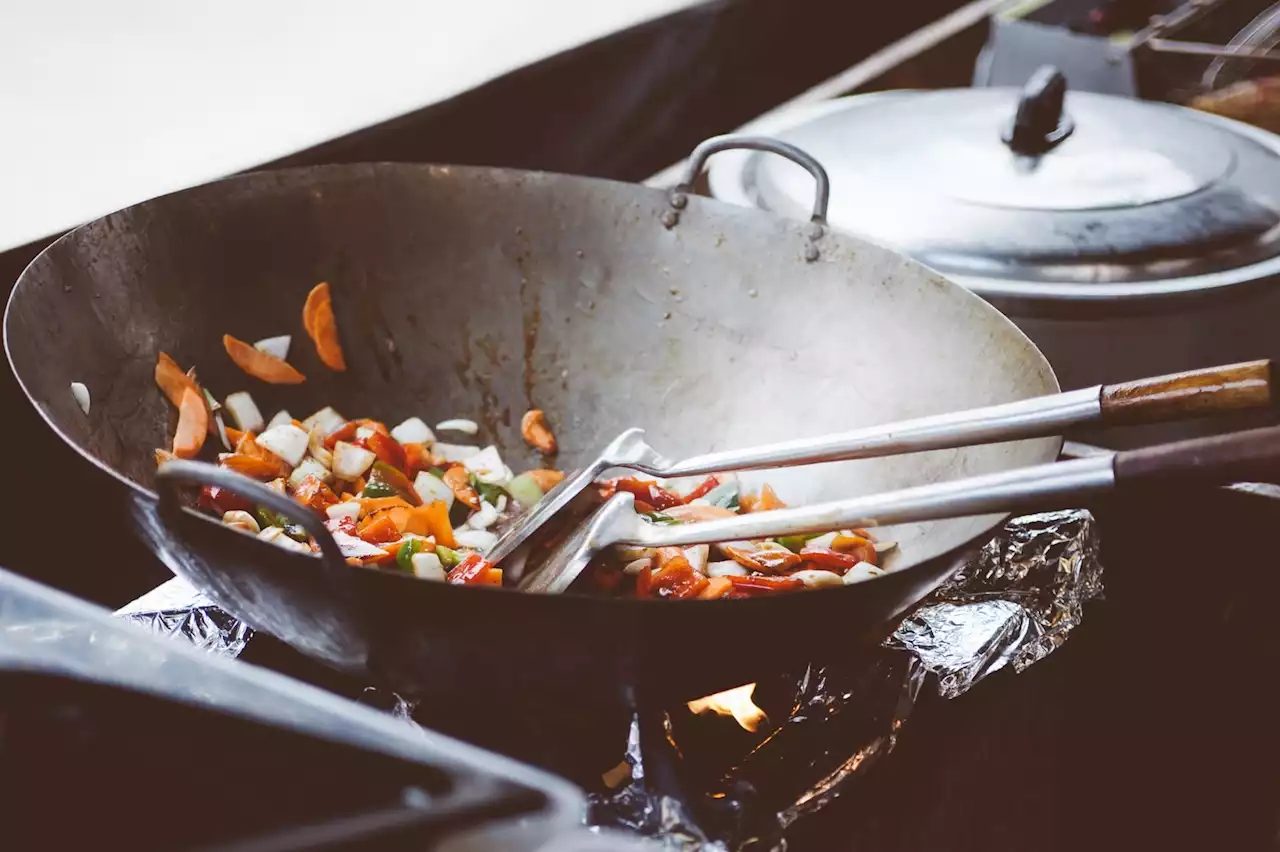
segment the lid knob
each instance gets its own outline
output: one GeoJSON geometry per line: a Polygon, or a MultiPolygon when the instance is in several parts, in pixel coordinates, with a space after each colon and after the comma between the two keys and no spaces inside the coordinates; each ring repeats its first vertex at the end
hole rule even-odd
{"type": "Polygon", "coordinates": [[[1045,65],[1035,71],[1024,86],[1015,116],[1005,130],[1002,137],[1005,143],[1014,153],[1025,156],[1039,156],[1057,146],[1071,134],[1074,128],[1072,120],[1064,112],[1064,102],[1067,85],[1066,77],[1052,65],[1045,65]]]}

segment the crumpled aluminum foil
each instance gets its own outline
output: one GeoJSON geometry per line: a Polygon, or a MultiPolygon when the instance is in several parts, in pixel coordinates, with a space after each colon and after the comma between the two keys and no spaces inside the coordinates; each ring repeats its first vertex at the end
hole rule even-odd
{"type": "Polygon", "coordinates": [[[176,577],[116,611],[116,615],[143,626],[158,635],[184,638],[199,648],[219,656],[234,658],[242,653],[253,633],[251,628],[224,612],[185,580],[176,577]]]}
{"type": "MultiPolygon", "coordinates": [[[[1102,594],[1098,533],[1090,512],[1067,510],[1012,518],[976,556],[908,617],[880,649],[854,665],[812,667],[774,683],[759,683],[753,698],[772,720],[750,735],[728,716],[695,715],[684,706],[634,715],[621,763],[589,796],[591,826],[628,829],[679,852],[784,851],[786,827],[838,798],[853,777],[863,775],[893,749],[922,688],[934,689],[942,698],[958,697],[986,677],[1010,665],[1018,673],[1061,646],[1082,617],[1083,604],[1102,594]]],[[[253,632],[221,611],[185,582],[175,579],[118,611],[118,615],[224,656],[239,656],[253,632]]],[[[360,699],[413,724],[414,708],[398,696],[370,688],[360,699]]]]}

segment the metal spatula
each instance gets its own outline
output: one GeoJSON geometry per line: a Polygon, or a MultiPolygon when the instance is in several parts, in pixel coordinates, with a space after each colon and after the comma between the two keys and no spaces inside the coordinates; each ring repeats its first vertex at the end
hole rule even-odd
{"type": "Polygon", "coordinates": [[[1244,480],[1280,481],[1280,425],[1261,429],[1043,465],[798,508],[762,512],[706,522],[675,525],[654,525],[634,513],[633,495],[623,492],[613,497],[585,524],[578,526],[519,587],[522,591],[559,593],[568,589],[595,555],[610,545],[627,544],[651,548],[806,534],[853,527],[867,527],[999,513],[1048,510],[1081,503],[1108,491],[1136,486],[1202,484],[1222,485],[1244,480]]]}
{"type": "Polygon", "coordinates": [[[561,482],[503,533],[486,558],[500,562],[561,511],[585,488],[611,468],[628,468],[662,479],[728,471],[772,468],[875,457],[1000,442],[1060,434],[1069,427],[1092,423],[1112,425],[1161,422],[1271,404],[1271,361],[1262,360],[1078,390],[948,414],[932,416],[834,434],[696,456],[679,461],[669,460],[647,443],[642,429],[629,429],[610,442],[594,461],[561,482]]]}

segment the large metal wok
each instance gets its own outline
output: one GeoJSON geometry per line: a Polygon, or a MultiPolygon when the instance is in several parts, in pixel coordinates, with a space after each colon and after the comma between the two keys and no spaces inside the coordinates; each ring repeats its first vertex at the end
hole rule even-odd
{"type": "MultiPolygon", "coordinates": [[[[156,494],[153,451],[170,440],[173,414],[151,378],[158,349],[169,352],[219,395],[248,388],[267,413],[285,407],[299,417],[330,403],[345,414],[387,420],[473,416],[515,470],[538,462],[519,437],[519,417],[529,406],[545,409],[561,443],[560,467],[579,465],[622,428],[640,424],[656,446],[680,456],[1053,393],[1058,385],[1046,359],[1015,326],[983,301],[890,249],[822,229],[825,180],[810,224],[718,202],[604,180],[497,169],[391,164],[319,167],[239,176],[150,201],[86,224],[46,249],[19,278],[5,317],[5,341],[12,367],[32,402],[60,435],[103,472],[112,500],[127,500],[141,537],[170,568],[202,588],[230,612],[321,660],[419,694],[610,690],[625,683],[688,698],[750,680],[766,667],[828,654],[846,655],[878,637],[951,571],[957,559],[999,521],[989,517],[931,522],[885,532],[901,544],[885,577],[847,588],[749,600],[672,602],[545,595],[439,584],[370,569],[334,567],[253,540],[156,494]],[[293,361],[308,377],[302,386],[267,386],[238,372],[220,347],[224,332],[246,339],[294,333],[293,361]],[[337,374],[323,369],[300,330],[305,293],[320,280],[331,281],[350,370],[337,374]],[[94,400],[86,417],[68,389],[84,381],[94,400]]],[[[1047,439],[744,475],[747,485],[768,481],[791,504],[838,498],[1050,461],[1060,440],[1047,439]]]]}

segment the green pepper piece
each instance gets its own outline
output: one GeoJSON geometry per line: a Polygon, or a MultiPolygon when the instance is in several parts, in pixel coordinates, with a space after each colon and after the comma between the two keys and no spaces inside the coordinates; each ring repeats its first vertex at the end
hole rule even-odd
{"type": "Polygon", "coordinates": [[[473,474],[469,474],[469,480],[470,484],[479,494],[483,500],[491,505],[496,505],[498,498],[504,494],[504,489],[499,486],[482,482],[473,474]]]}
{"type": "Polygon", "coordinates": [[[398,496],[398,492],[389,484],[380,478],[370,478],[359,496],[367,498],[374,498],[398,496]]]}
{"type": "Polygon", "coordinates": [[[261,528],[272,527],[283,527],[285,525],[276,514],[267,508],[262,506],[257,506],[254,510],[254,515],[261,528]]]}
{"type": "Polygon", "coordinates": [[[305,543],[309,540],[309,536],[305,529],[299,525],[291,523],[285,523],[283,526],[285,535],[294,540],[305,543]]]}
{"type": "Polygon", "coordinates": [[[443,567],[447,569],[454,567],[461,562],[462,558],[460,554],[456,551],[447,547],[437,544],[435,552],[443,567]]]}
{"type": "Polygon", "coordinates": [[[216,412],[222,408],[220,404],[207,388],[201,388],[207,405],[211,412],[216,412]]]}
{"type": "Polygon", "coordinates": [[[431,475],[443,480],[443,478],[446,472],[444,469],[437,467],[433,467],[428,469],[428,471],[431,475]]]}
{"type": "Polygon", "coordinates": [[[672,525],[680,523],[677,519],[659,511],[643,514],[643,517],[653,523],[663,525],[672,525]]]}
{"type": "Polygon", "coordinates": [[[403,570],[408,572],[412,572],[412,556],[422,550],[423,543],[420,539],[412,538],[402,543],[397,551],[396,560],[398,567],[403,570]]]}
{"type": "Polygon", "coordinates": [[[806,539],[804,535],[793,535],[778,538],[776,542],[794,553],[799,553],[805,545],[806,539]]]}

